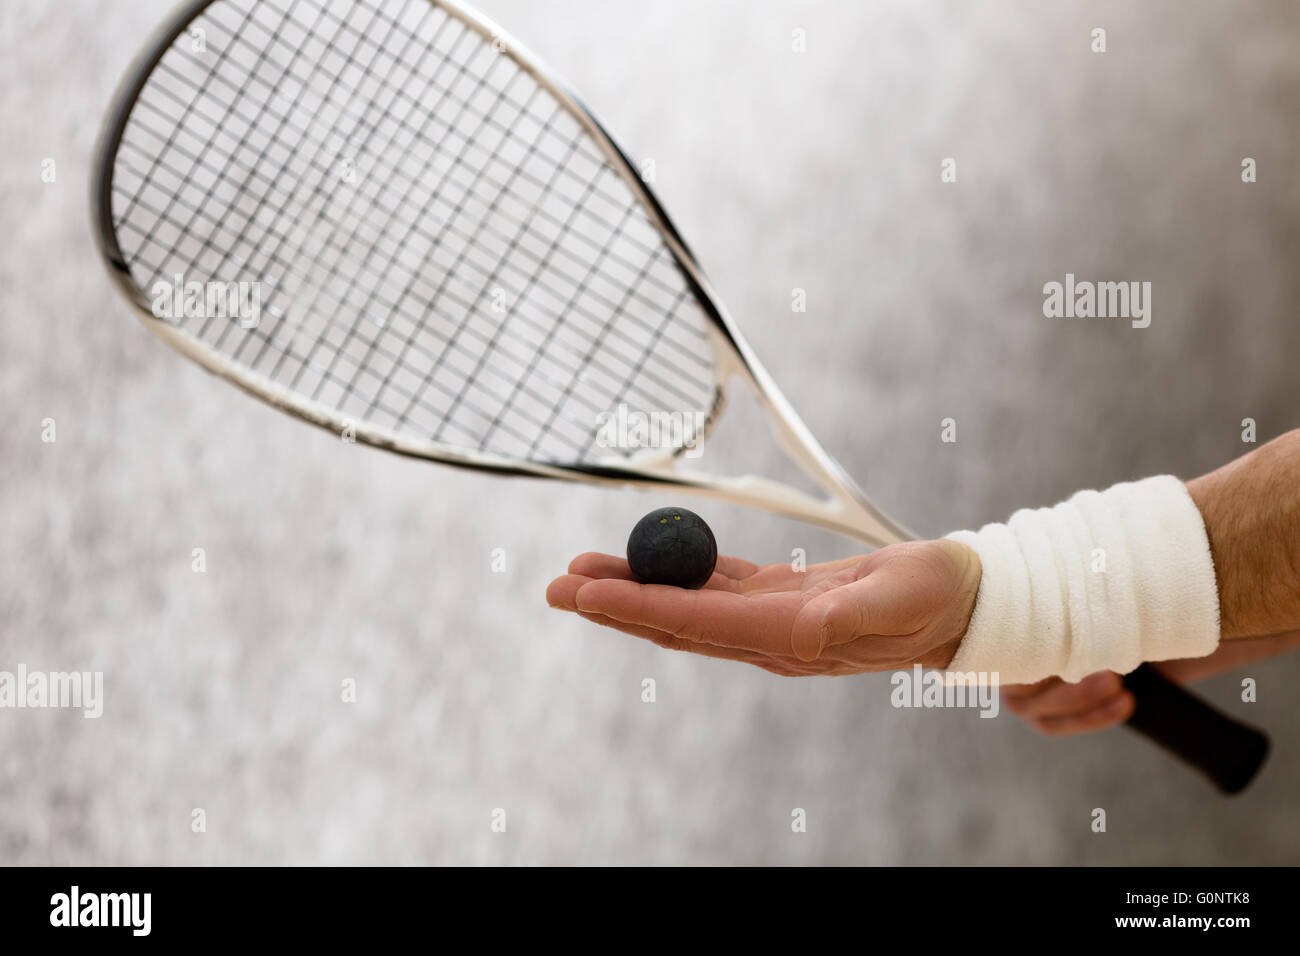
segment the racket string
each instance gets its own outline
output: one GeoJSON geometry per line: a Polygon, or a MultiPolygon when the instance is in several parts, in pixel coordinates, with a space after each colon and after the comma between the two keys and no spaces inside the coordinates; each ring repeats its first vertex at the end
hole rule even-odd
{"type": "MultiPolygon", "coordinates": [[[[673,383],[662,380],[652,373],[646,373],[644,380],[680,397],[685,398],[673,383]]],[[[403,312],[399,303],[382,302],[394,313],[411,321],[413,333],[423,330],[419,323],[419,318],[403,312]]],[[[652,393],[646,392],[642,379],[633,377],[631,384],[626,390],[631,393],[642,392],[653,398],[652,393]]],[[[434,353],[423,347],[415,346],[416,350],[421,352],[423,358],[430,362],[435,361],[437,357],[434,353]]],[[[611,376],[615,374],[614,370],[604,364],[593,359],[593,366],[611,376]]],[[[473,304],[465,300],[459,299],[451,295],[452,301],[459,306],[468,310],[473,308],[473,304]]],[[[276,346],[278,352],[291,356],[296,356],[301,360],[304,356],[291,350],[276,346]]],[[[580,359],[584,358],[586,354],[574,348],[566,347],[569,353],[580,359]]],[[[273,333],[266,338],[264,347],[274,347],[274,341],[273,333]]],[[[594,402],[589,402],[589,409],[597,413],[602,410],[601,406],[594,402]]],[[[703,364],[704,360],[694,353],[688,356],[695,361],[703,364]]],[[[280,263],[289,272],[294,272],[293,266],[287,262],[280,263]]],[[[162,212],[142,204],[157,216],[164,216],[162,212]]],[[[385,409],[392,413],[395,418],[402,419],[402,413],[389,409],[385,409]]],[[[495,417],[489,413],[482,413],[484,421],[490,421],[495,417]]],[[[684,289],[678,293],[678,301],[686,296],[684,289]]],[[[558,318],[558,313],[548,313],[548,317],[558,318]]],[[[529,323],[540,331],[543,327],[534,323],[529,323]]],[[[128,228],[134,228],[132,223],[128,222],[123,224],[128,228]]],[[[384,353],[389,359],[397,359],[392,354],[384,353]]],[[[563,371],[570,372],[574,371],[573,367],[566,367],[563,371]]],[[[448,392],[449,396],[454,398],[457,393],[448,392]]],[[[332,265],[331,270],[332,275],[337,267],[332,265]]],[[[581,314],[589,314],[581,310],[574,310],[581,314]]],[[[666,259],[661,250],[659,258],[666,259]]],[[[538,288],[548,288],[540,284],[538,288]]],[[[560,295],[552,290],[552,295],[560,295]]],[[[650,354],[646,352],[642,360],[650,354]]],[[[533,393],[529,392],[535,397],[540,397],[533,393]]],[[[475,330],[471,329],[475,334],[479,334],[475,330]]],[[[541,424],[539,419],[536,424],[541,424]]],[[[183,199],[180,204],[184,205],[183,199]]],[[[340,248],[341,252],[346,251],[340,248]]]]}
{"type": "MultiPolygon", "coordinates": [[[[535,271],[530,274],[525,270],[520,269],[516,263],[508,263],[514,270],[519,271],[531,281],[535,283],[540,290],[545,291],[558,300],[562,299],[561,294],[545,283],[539,281],[538,277],[540,273],[535,271]]],[[[647,378],[650,382],[673,393],[677,397],[685,402],[690,400],[673,383],[662,380],[655,375],[647,373],[647,378]]],[[[708,369],[708,361],[700,356],[699,352],[686,352],[676,343],[671,343],[677,346],[679,356],[696,365],[700,370],[708,369]]],[[[587,310],[579,308],[576,312],[594,320],[598,319],[594,314],[587,310]]],[[[569,347],[568,351],[580,360],[586,356],[583,352],[569,347]]],[[[288,271],[293,271],[290,264],[283,261],[279,263],[288,271]]],[[[473,307],[462,300],[456,300],[458,304],[466,308],[473,307]]],[[[278,255],[273,251],[269,256],[273,261],[278,259],[278,255]]],[[[602,363],[594,362],[594,367],[604,370],[602,363]]],[[[346,249],[338,246],[338,251],[346,254],[346,249]]],[[[212,220],[213,226],[220,227],[220,223],[212,220]]],[[[331,275],[337,275],[335,269],[331,266],[331,275]]],[[[602,302],[601,304],[608,307],[612,303],[602,302]]],[[[178,204],[185,205],[184,200],[178,200],[178,204]]],[[[286,234],[280,234],[281,240],[286,234]]],[[[678,294],[679,300],[681,296],[680,290],[678,294]]],[[[123,145],[133,145],[128,142],[123,145]]],[[[662,249],[658,250],[662,256],[662,249]]],[[[599,295],[594,297],[599,299],[599,295]]],[[[257,360],[253,363],[257,365],[257,360]]]]}
{"type": "Polygon", "coordinates": [[[577,119],[517,61],[476,31],[422,0],[339,4],[313,0],[249,5],[223,0],[199,17],[220,50],[215,59],[189,56],[184,37],[164,54],[131,113],[113,183],[119,242],[140,287],[185,270],[225,278],[229,268],[267,283],[269,322],[247,330],[209,315],[193,335],[242,365],[342,413],[404,435],[515,457],[577,462],[635,450],[596,447],[596,417],[623,402],[645,409],[708,411],[714,388],[703,314],[647,212],[577,119]],[[328,160],[351,145],[366,175],[351,189],[328,160]],[[143,173],[122,151],[142,157],[143,173]]]}
{"type": "MultiPolygon", "coordinates": [[[[694,351],[686,351],[684,348],[680,353],[683,358],[699,365],[702,370],[708,367],[708,361],[700,356],[698,350],[694,351]]],[[[592,210],[583,208],[581,212],[594,220],[593,224],[600,227],[607,228],[612,228],[612,226],[608,221],[601,219],[592,210]]],[[[680,282],[675,286],[669,284],[658,280],[652,280],[652,284],[656,284],[660,289],[666,293],[675,295],[679,289],[680,282]]],[[[597,251],[601,248],[588,237],[580,233],[575,233],[575,237],[584,242],[590,245],[597,251]]],[[[632,263],[622,260],[616,255],[611,255],[611,260],[631,269],[636,268],[632,263]]],[[[580,259],[571,251],[562,247],[560,251],[575,262],[580,262],[580,259]]],[[[546,218],[553,222],[559,222],[556,218],[546,210],[541,210],[538,215],[542,218],[546,218]]],[[[497,188],[502,188],[501,184],[490,177],[485,177],[485,181],[497,188]]],[[[651,247],[637,244],[637,248],[648,253],[654,251],[651,247]]],[[[316,167],[318,171],[324,172],[328,172],[327,167],[322,167],[313,160],[312,162],[316,167]]],[[[657,308],[657,304],[647,300],[643,300],[649,306],[657,308]]],[[[227,154],[223,155],[239,166],[238,160],[234,159],[227,154]]],[[[545,185],[539,180],[531,179],[531,182],[535,185],[545,185]]],[[[477,145],[473,141],[469,141],[471,145],[477,145]]],[[[274,188],[274,184],[270,183],[270,188],[274,188]]],[[[448,132],[455,133],[458,131],[452,130],[448,132]]],[[[601,303],[607,306],[610,303],[601,303]]],[[[527,179],[530,177],[524,176],[523,178],[527,179]]],[[[479,150],[483,148],[478,145],[479,150]]],[[[435,198],[442,198],[435,195],[435,198]]],[[[564,173],[568,170],[562,170],[564,173]]]]}
{"type": "MultiPolygon", "coordinates": [[[[700,364],[702,368],[707,366],[707,362],[700,358],[698,351],[693,352],[684,352],[682,353],[687,359],[695,362],[700,364]]],[[[328,172],[328,168],[321,166],[313,160],[313,164],[317,169],[323,173],[328,172]]],[[[664,291],[672,292],[673,290],[665,285],[664,291]]],[[[502,185],[494,181],[491,183],[498,188],[502,185]]],[[[573,257],[573,254],[565,250],[564,250],[569,257],[573,257]]],[[[646,252],[650,251],[649,247],[642,246],[641,248],[645,249],[646,252]]],[[[584,209],[583,212],[591,214],[591,210],[584,209]]],[[[602,224],[608,227],[609,224],[607,222],[602,224]]],[[[579,234],[579,238],[587,239],[584,237],[579,234]]],[[[623,263],[631,267],[631,263],[623,263]]],[[[606,302],[607,303],[601,303],[607,306],[610,304],[606,302]]],[[[227,153],[227,158],[230,158],[228,154],[227,153]]],[[[272,113],[273,116],[277,114],[272,113]]],[[[612,257],[615,258],[617,261],[617,257],[612,257]]],[[[470,30],[465,32],[471,32],[470,30]]],[[[551,217],[552,219],[555,217],[551,217]]]]}

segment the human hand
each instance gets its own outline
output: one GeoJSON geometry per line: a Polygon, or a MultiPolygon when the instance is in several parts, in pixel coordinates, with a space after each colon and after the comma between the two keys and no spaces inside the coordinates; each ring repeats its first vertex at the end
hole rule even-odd
{"type": "MultiPolygon", "coordinates": [[[[1026,685],[1003,685],[1002,690],[1004,704],[1009,711],[1019,716],[1037,730],[1052,736],[1064,736],[1104,729],[1126,721],[1132,714],[1135,706],[1133,695],[1124,688],[1122,676],[1112,672],[1104,671],[1092,674],[1076,684],[1069,684],[1056,677],[1026,685]]],[[[1284,634],[1222,643],[1214,653],[1203,657],[1155,662],[1150,665],[1175,682],[1185,684],[1299,647],[1300,631],[1284,634]]]]}
{"type": "Polygon", "coordinates": [[[973,550],[952,540],[896,544],[867,555],[814,565],[798,572],[789,563],[759,566],[739,558],[721,556],[711,580],[698,591],[635,582],[624,559],[590,552],[573,559],[568,573],[552,581],[547,591],[548,604],[667,648],[745,662],[784,676],[835,675],[899,669],[919,662],[924,667],[946,667],[964,634],[978,593],[981,566],[973,550]]]}

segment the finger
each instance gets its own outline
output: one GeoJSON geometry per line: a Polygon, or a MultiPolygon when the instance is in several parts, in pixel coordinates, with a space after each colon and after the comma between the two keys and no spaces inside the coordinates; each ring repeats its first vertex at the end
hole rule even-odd
{"type": "Polygon", "coordinates": [[[570,574],[582,575],[593,579],[612,578],[632,581],[633,577],[625,558],[597,552],[587,552],[577,556],[569,563],[568,570],[570,574]]]}
{"type": "Polygon", "coordinates": [[[1024,698],[1032,698],[1058,684],[1063,683],[1059,677],[1049,677],[1032,684],[1001,684],[1001,691],[1004,698],[1009,701],[1024,698]]]}
{"type": "Polygon", "coordinates": [[[577,611],[578,616],[593,623],[616,630],[629,635],[653,642],[661,646],[664,639],[670,637],[662,632],[644,626],[628,624],[613,619],[603,615],[581,611],[577,611]]]}
{"type": "MultiPolygon", "coordinates": [[[[577,611],[576,594],[581,587],[595,580],[604,580],[608,578],[571,573],[555,578],[548,586],[546,594],[547,603],[553,608],[570,611],[577,611]]],[[[728,579],[715,575],[708,586],[732,591],[734,583],[728,579]]]]}
{"type": "MultiPolygon", "coordinates": [[[[568,568],[569,573],[581,575],[594,579],[608,579],[631,580],[635,579],[625,558],[597,552],[588,552],[578,556],[571,561],[568,568]]],[[[724,555],[718,557],[714,574],[705,586],[716,588],[734,589],[734,582],[754,574],[758,566],[743,559],[724,555]]]]}
{"type": "Polygon", "coordinates": [[[1095,731],[1121,724],[1132,716],[1136,703],[1132,693],[1123,690],[1120,694],[1084,713],[1066,716],[1034,718],[1029,722],[1043,733],[1053,736],[1066,736],[1095,731]]]}
{"type": "MultiPolygon", "coordinates": [[[[649,627],[621,622],[607,616],[577,610],[578,616],[599,625],[649,641],[667,649],[685,651],[705,656],[748,663],[782,676],[808,676],[822,671],[808,668],[794,661],[775,659],[762,654],[738,649],[718,647],[673,636],[649,627]]],[[[581,578],[584,582],[591,579],[581,578]]]]}
{"type": "Polygon", "coordinates": [[[792,677],[809,676],[806,672],[794,670],[785,665],[776,664],[770,663],[758,663],[755,665],[772,674],[783,677],[792,677]]]}
{"type": "Polygon", "coordinates": [[[755,653],[729,648],[718,647],[672,636],[648,627],[624,623],[603,615],[579,611],[578,616],[599,625],[617,630],[623,633],[649,641],[665,649],[683,651],[709,657],[738,661],[762,666],[771,663],[770,659],[755,653]]]}
{"type": "Polygon", "coordinates": [[[674,636],[719,646],[751,650],[777,657],[788,655],[790,625],[796,596],[790,594],[791,602],[787,608],[777,601],[747,598],[729,590],[707,588],[697,591],[659,585],[642,585],[624,581],[604,579],[592,581],[582,586],[576,594],[576,605],[579,610],[602,614],[623,622],[651,627],[674,636]]]}
{"type": "Polygon", "coordinates": [[[1123,691],[1123,683],[1119,675],[1108,671],[1093,673],[1078,683],[1059,682],[1034,696],[1008,699],[1004,702],[1011,712],[1030,719],[1045,718],[1057,718],[1084,714],[1111,701],[1123,691]]]}
{"type": "Polygon", "coordinates": [[[738,557],[726,555],[719,555],[717,559],[716,571],[721,573],[730,578],[738,580],[751,576],[759,570],[759,566],[752,562],[738,557]]]}
{"type": "Polygon", "coordinates": [[[792,658],[813,663],[837,663],[850,667],[852,671],[876,671],[893,670],[918,664],[924,669],[948,670],[952,652],[941,647],[931,647],[919,635],[893,636],[866,635],[852,643],[825,645],[814,658],[802,658],[791,652],[792,658]]]}
{"type": "Polygon", "coordinates": [[[578,590],[593,578],[579,574],[566,574],[555,579],[549,584],[546,593],[547,604],[554,608],[571,611],[577,611],[576,596],[578,590]]]}
{"type": "Polygon", "coordinates": [[[1283,633],[1267,637],[1243,639],[1222,643],[1215,652],[1205,657],[1166,660],[1152,665],[1171,680],[1181,683],[1193,682],[1220,672],[1233,669],[1280,653],[1293,647],[1300,646],[1300,633],[1283,633]]]}
{"type": "Polygon", "coordinates": [[[848,643],[868,634],[892,634],[886,623],[889,617],[889,579],[873,573],[862,579],[826,591],[804,604],[796,617],[791,636],[792,652],[801,660],[815,660],[827,646],[848,643]]]}

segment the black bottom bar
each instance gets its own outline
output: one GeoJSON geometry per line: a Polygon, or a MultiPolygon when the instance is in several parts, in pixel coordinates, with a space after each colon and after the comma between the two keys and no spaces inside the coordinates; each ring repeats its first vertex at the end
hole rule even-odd
{"type": "Polygon", "coordinates": [[[87,944],[198,941],[210,945],[292,937],[298,949],[319,939],[336,952],[341,945],[414,937],[434,944],[470,931],[479,943],[497,942],[513,929],[540,943],[552,938],[575,942],[611,920],[625,926],[629,942],[643,937],[667,942],[679,927],[696,941],[716,935],[731,939],[772,932],[778,924],[816,926],[831,906],[869,946],[883,932],[917,932],[917,939],[945,944],[1037,932],[1035,947],[1050,950],[1096,936],[1171,939],[1194,933],[1229,946],[1253,932],[1292,934],[1296,869],[1043,869],[894,869],[863,873],[843,869],[611,872],[575,869],[539,875],[521,871],[378,869],[75,869],[0,869],[0,919],[8,952],[31,952],[8,945],[19,942],[87,944]],[[74,897],[77,927],[71,927],[74,897]]]}

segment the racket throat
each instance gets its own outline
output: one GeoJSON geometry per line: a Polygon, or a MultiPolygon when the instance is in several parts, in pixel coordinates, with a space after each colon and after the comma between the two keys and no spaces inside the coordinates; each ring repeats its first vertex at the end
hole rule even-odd
{"type": "Polygon", "coordinates": [[[911,533],[872,506],[851,483],[834,485],[834,496],[827,498],[817,497],[770,479],[752,475],[721,479],[704,476],[684,476],[679,474],[672,477],[672,482],[693,493],[760,509],[817,525],[875,547],[881,547],[914,538],[911,533]]]}

